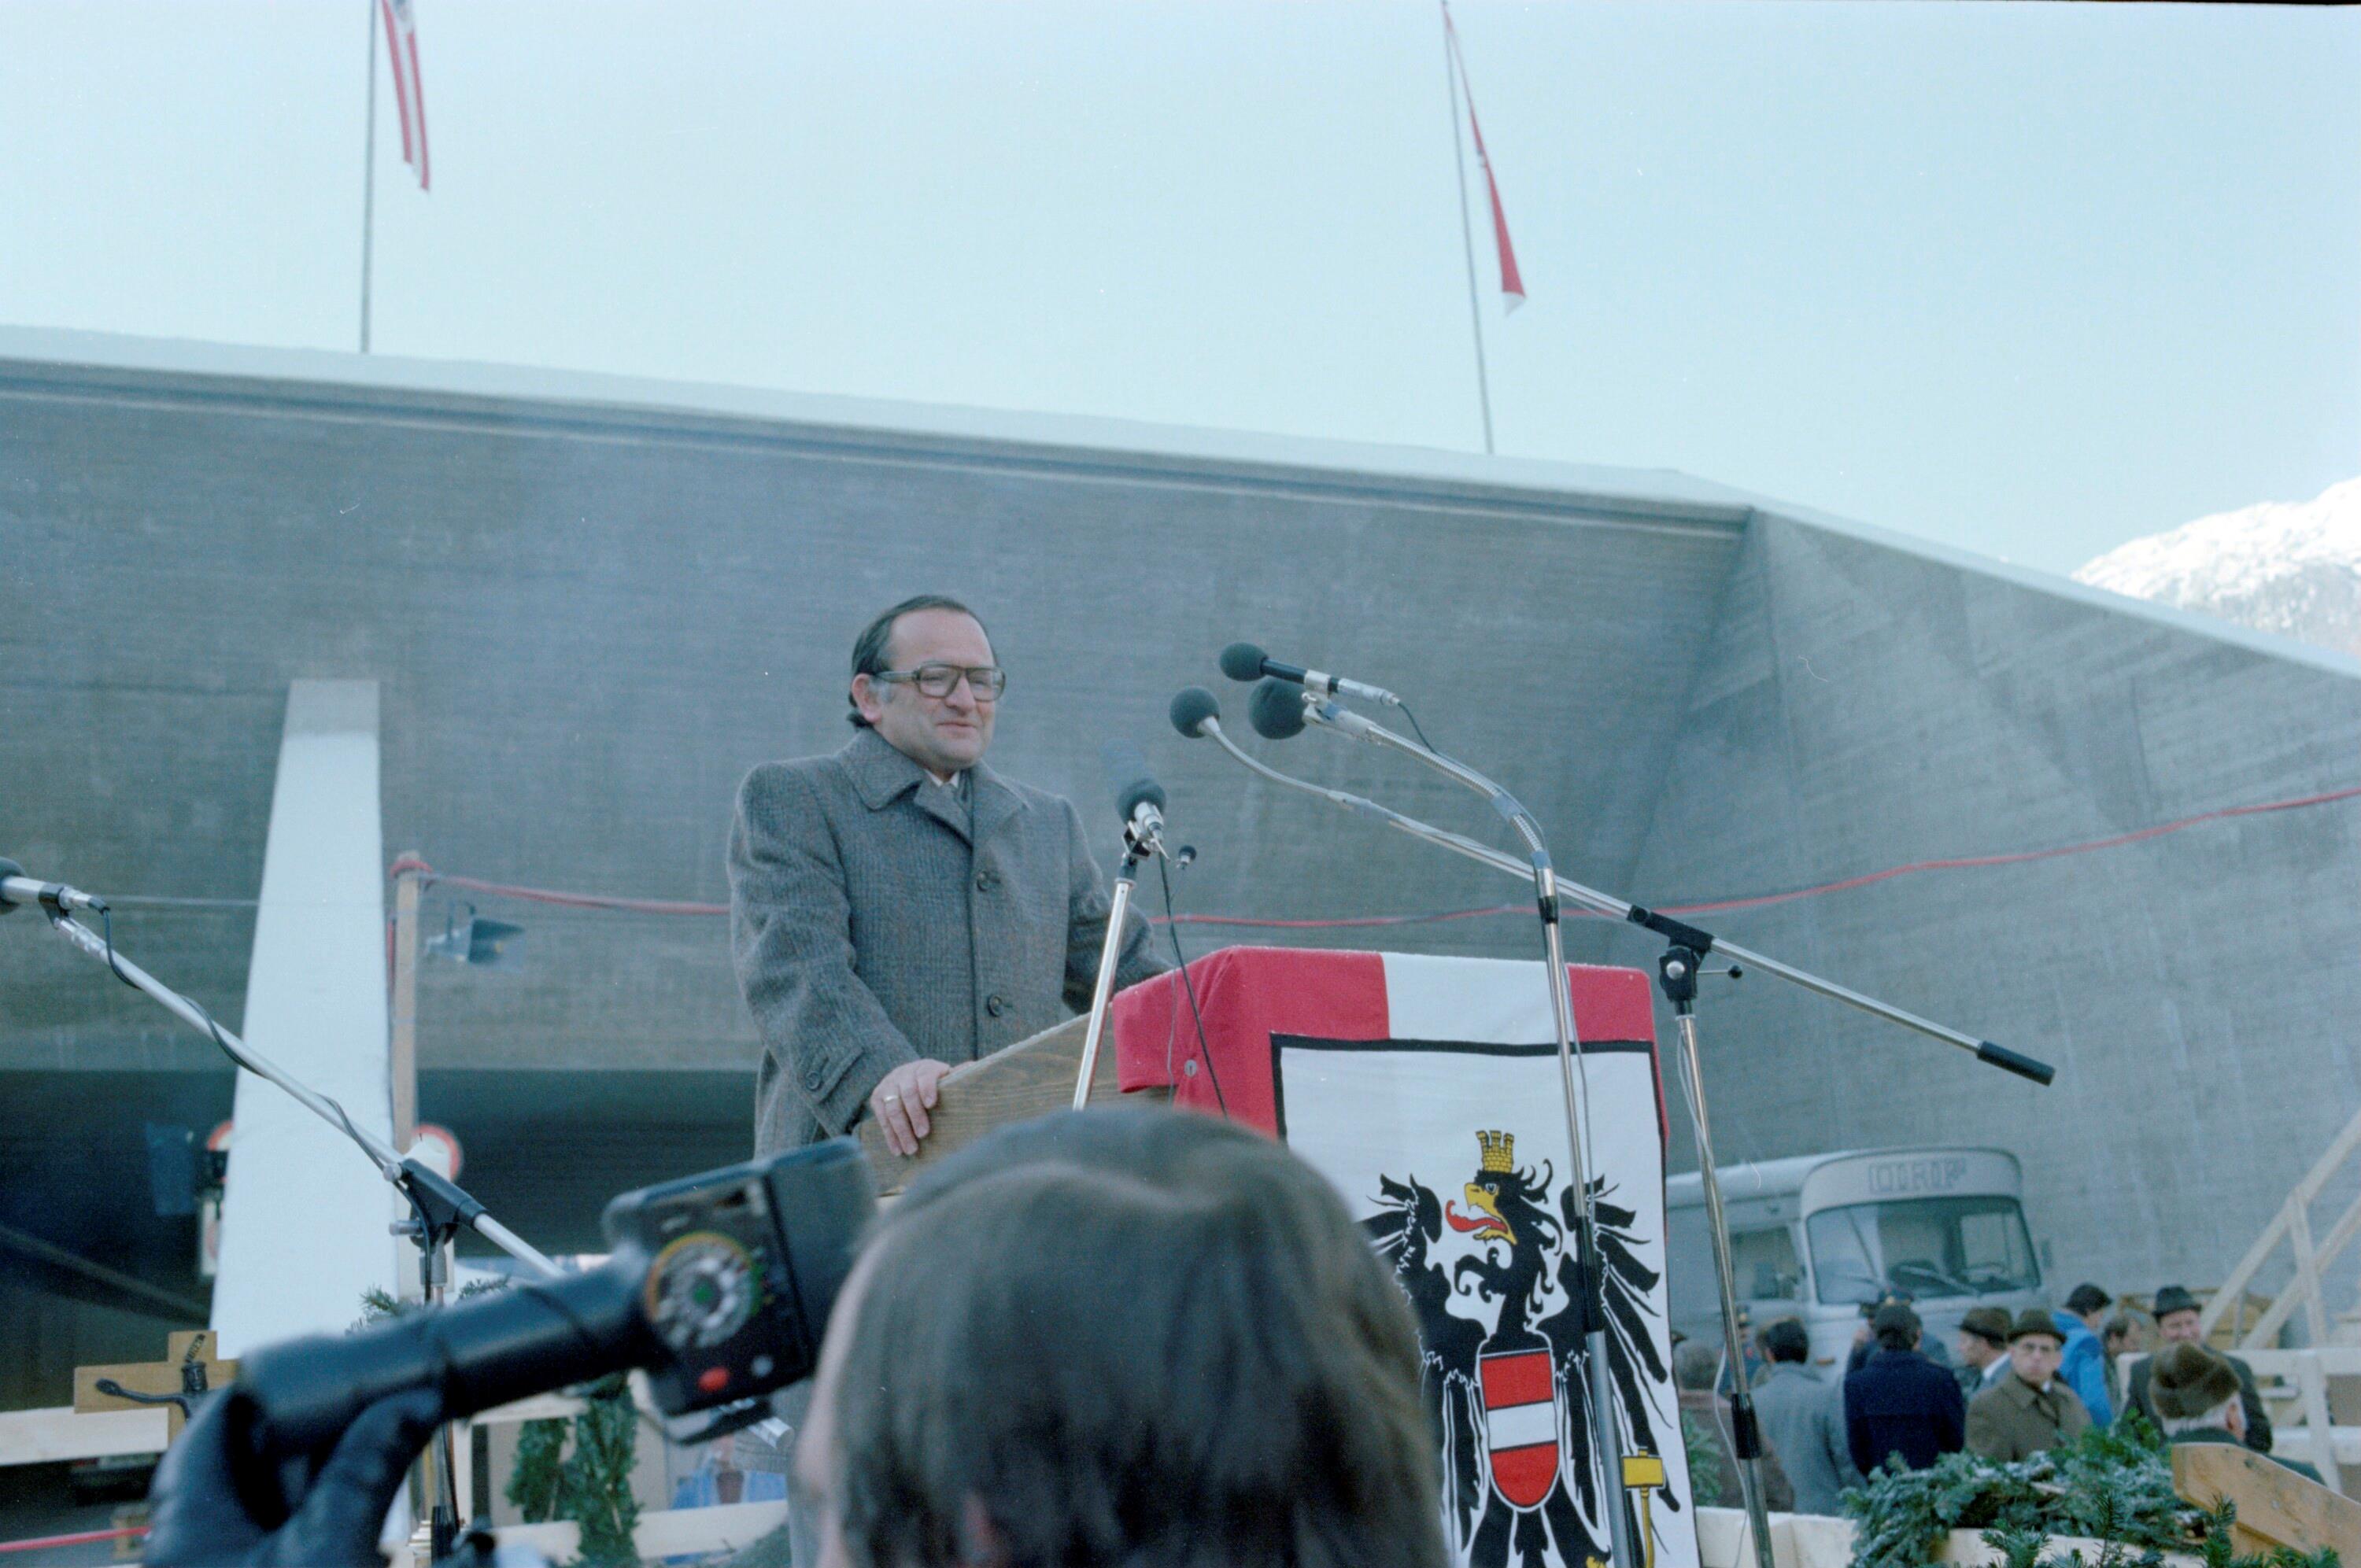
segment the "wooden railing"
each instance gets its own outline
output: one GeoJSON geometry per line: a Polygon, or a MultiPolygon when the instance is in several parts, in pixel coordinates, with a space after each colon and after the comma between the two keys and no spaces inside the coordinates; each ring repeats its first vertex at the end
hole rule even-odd
{"type": "Polygon", "coordinates": [[[2284,1240],[2291,1250],[2294,1272],[2287,1284],[2237,1341],[2238,1349],[2269,1347],[2299,1306],[2304,1310],[2310,1341],[2316,1345],[2326,1345],[2334,1337],[2321,1283],[2322,1273],[2361,1233],[2361,1197],[2356,1197],[2316,1244],[2311,1225],[2311,1207],[2361,1145],[2361,1114],[2356,1114],[2294,1190],[2205,1308],[2201,1321],[2203,1332],[2211,1336],[2218,1321],[2243,1300],[2251,1281],[2284,1240]]]}

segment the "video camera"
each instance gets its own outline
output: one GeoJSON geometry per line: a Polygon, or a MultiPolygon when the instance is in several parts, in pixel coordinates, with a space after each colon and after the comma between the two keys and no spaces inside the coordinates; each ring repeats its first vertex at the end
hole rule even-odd
{"type": "Polygon", "coordinates": [[[291,1515],[342,1434],[363,1411],[389,1396],[421,1387],[436,1391],[446,1420],[621,1370],[645,1369],[656,1403],[669,1417],[730,1408],[701,1437],[747,1425],[766,1412],[765,1396],[812,1375],[824,1330],[876,1201],[857,1142],[841,1138],[769,1158],[633,1191],[612,1201],[602,1220],[613,1255],[598,1268],[554,1280],[533,1280],[346,1337],[317,1336],[273,1345],[245,1357],[238,1380],[225,1392],[247,1481],[276,1495],[244,1499],[256,1519],[291,1515]]]}

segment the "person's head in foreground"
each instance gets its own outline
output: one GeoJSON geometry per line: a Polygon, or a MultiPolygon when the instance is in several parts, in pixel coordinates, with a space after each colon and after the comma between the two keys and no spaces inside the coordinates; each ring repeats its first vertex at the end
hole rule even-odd
{"type": "Polygon", "coordinates": [[[2160,1431],[2168,1438],[2200,1431],[2224,1431],[2243,1441],[2246,1431],[2239,1378],[2226,1360],[2199,1343],[2180,1340],[2167,1344],[2152,1363],[2150,1391],[2160,1431]]]}
{"type": "Polygon", "coordinates": [[[923,1175],[883,1217],[835,1308],[796,1465],[820,1508],[824,1568],[1075,1568],[1086,1564],[1443,1568],[1438,1472],[1418,1391],[1418,1347],[1407,1306],[1334,1190],[1280,1145],[1208,1117],[1177,1113],[1111,1110],[1061,1115],[1004,1130],[923,1175]]]}

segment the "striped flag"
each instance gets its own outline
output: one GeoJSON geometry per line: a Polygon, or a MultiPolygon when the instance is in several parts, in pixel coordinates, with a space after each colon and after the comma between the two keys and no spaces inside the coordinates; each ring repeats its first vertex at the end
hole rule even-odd
{"type": "Polygon", "coordinates": [[[1449,45],[1467,108],[1474,147],[1486,182],[1497,247],[1505,314],[1512,312],[1525,302],[1525,291],[1514,253],[1499,192],[1480,129],[1461,46],[1445,0],[1440,0],[1449,45]]]}
{"type": "Polygon", "coordinates": [[[422,192],[431,188],[427,137],[412,0],[377,0],[386,35],[400,118],[404,159],[415,171],[422,192]]]}

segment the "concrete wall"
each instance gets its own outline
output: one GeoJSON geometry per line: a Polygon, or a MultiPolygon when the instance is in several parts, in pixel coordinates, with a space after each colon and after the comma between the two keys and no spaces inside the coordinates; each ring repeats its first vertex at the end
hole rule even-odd
{"type": "MultiPolygon", "coordinates": [[[[921,588],[957,591],[985,612],[1012,675],[994,763],[1080,800],[1111,855],[1116,828],[1097,759],[1105,740],[1140,741],[1170,789],[1175,831],[1202,854],[1180,884],[1183,909],[1307,918],[1517,902],[1517,890],[1488,872],[1267,787],[1166,724],[1170,695],[1191,682],[1218,686],[1243,736],[1245,688],[1219,680],[1213,655],[1236,637],[1351,668],[1405,692],[1437,740],[1496,769],[1553,825],[1566,864],[1613,883],[1637,857],[1673,733],[1659,693],[1686,689],[1747,515],[1745,500],[1682,478],[511,371],[34,334],[0,334],[0,847],[31,867],[109,893],[226,902],[196,907],[122,901],[115,931],[126,949],[237,1026],[281,710],[295,677],[373,678],[381,689],[386,840],[454,873],[675,901],[726,901],[723,845],[736,783],[755,762],[840,746],[849,645],[874,609],[921,588]]],[[[420,985],[423,1113],[461,1133],[489,1202],[547,1245],[590,1245],[603,1198],[647,1176],[643,1146],[718,1164],[748,1149],[753,1049],[719,922],[482,904],[527,929],[519,973],[430,964],[420,985]],[[562,1191],[517,1148],[553,1149],[552,1123],[571,1125],[562,1191]]],[[[0,928],[0,1074],[217,1073],[213,1048],[22,917],[0,928]]],[[[1481,803],[1394,759],[1311,734],[1276,760],[1471,831],[1499,835],[1481,803]]],[[[1510,918],[1281,938],[1522,955],[1536,942],[1529,921],[1510,918]]],[[[94,1090],[27,1138],[20,1171],[85,1138],[120,1102],[94,1090]]],[[[425,909],[430,934],[459,899],[435,892],[425,909]]],[[[1192,952],[1233,937],[1191,930],[1192,952]]]]}
{"type": "MultiPolygon", "coordinates": [[[[1930,872],[1704,922],[1734,940],[2057,1064],[2057,1084],[2044,1091],[1982,1066],[1967,1055],[1758,977],[1709,984],[1702,1012],[1719,1156],[1724,1162],[1857,1145],[1938,1140],[1998,1144],[2022,1157],[2036,1233],[2053,1238],[2058,1293],[2088,1277],[2119,1289],[2219,1280],[2361,1099],[2351,1029],[2361,1014],[2361,808],[2348,803],[2211,824],[2117,850],[2001,868],[1930,872]]],[[[2215,809],[2361,784],[2361,684],[2350,661],[2203,630],[2191,619],[2137,610],[2071,586],[1904,548],[1845,526],[1763,515],[1752,526],[1686,713],[1635,884],[1642,900],[1749,894],[1814,884],[1913,861],[2088,841],[2215,809]]]]}
{"type": "MultiPolygon", "coordinates": [[[[236,1023],[285,685],[297,676],[371,677],[382,686],[387,839],[456,873],[618,894],[719,902],[731,793],[754,762],[840,745],[844,659],[865,616],[907,591],[948,587],[984,609],[1014,678],[994,762],[1078,799],[1115,841],[1095,755],[1109,738],[1141,741],[1171,790],[1176,831],[1203,854],[1180,886],[1183,909],[1308,919],[1515,902],[1509,883],[1258,784],[1164,726],[1170,694],[1202,681],[1244,712],[1212,660],[1239,636],[1387,683],[1409,696],[1437,742],[1494,771],[1538,809],[1573,875],[1653,904],[1791,887],[1914,860],[2076,840],[2213,807],[2354,782],[2361,667],[1876,534],[1681,477],[520,371],[29,334],[0,335],[0,850],[93,888],[231,903],[125,909],[116,932],[139,959],[236,1023]]],[[[2361,1101],[2338,1029],[2354,1014],[2355,816],[2345,806],[2218,826],[2096,857],[1924,877],[1708,922],[1738,940],[2060,1063],[2046,1094],[1757,977],[1708,992],[1708,1069],[1729,1157],[1936,1137],[1997,1142],[2022,1154],[2062,1274],[2133,1287],[2218,1277],[2333,1124],[2361,1101]]],[[[528,929],[519,973],[431,965],[421,985],[424,1113],[459,1128],[482,1196],[544,1245],[589,1245],[603,1197],[633,1182],[742,1153],[753,1042],[728,970],[723,924],[482,904],[528,929]]],[[[47,1084],[60,1113],[1,1147],[0,1192],[121,1111],[123,1080],[160,1104],[219,1076],[208,1047],[20,919],[0,927],[0,1074],[47,1084]]],[[[1480,834],[1497,831],[1478,804],[1398,762],[1313,734],[1265,752],[1300,772],[1480,834]]],[[[1281,935],[1190,929],[1191,949],[1254,938],[1524,956],[1528,921],[1281,935]]],[[[1587,922],[1575,951],[1646,963],[1639,935],[1587,922]]]]}

